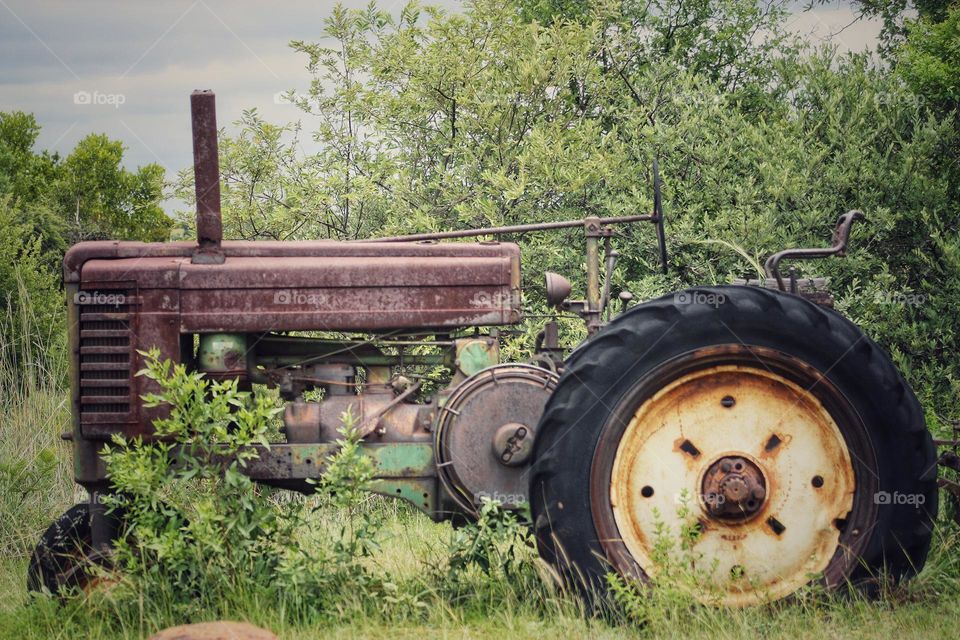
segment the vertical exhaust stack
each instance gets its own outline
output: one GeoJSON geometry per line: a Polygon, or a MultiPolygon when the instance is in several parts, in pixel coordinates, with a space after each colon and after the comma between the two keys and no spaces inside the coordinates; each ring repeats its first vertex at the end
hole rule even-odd
{"type": "Polygon", "coordinates": [[[197,231],[198,245],[192,256],[192,262],[196,264],[221,264],[225,261],[221,245],[222,233],[217,133],[215,95],[211,90],[196,90],[191,95],[191,106],[197,221],[197,231]]]}

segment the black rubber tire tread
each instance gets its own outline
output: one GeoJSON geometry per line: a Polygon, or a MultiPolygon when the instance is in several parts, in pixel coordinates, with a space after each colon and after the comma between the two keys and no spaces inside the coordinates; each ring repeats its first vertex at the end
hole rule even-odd
{"type": "Polygon", "coordinates": [[[64,513],[48,527],[35,548],[28,565],[27,580],[28,591],[39,592],[45,589],[55,595],[68,586],[79,586],[62,584],[62,577],[72,565],[77,562],[77,556],[82,557],[90,551],[91,535],[89,511],[89,503],[77,503],[64,513]]]}
{"type": "Polygon", "coordinates": [[[859,565],[848,578],[853,584],[885,575],[894,581],[910,577],[922,568],[928,552],[937,511],[936,452],[919,402],[886,353],[855,325],[835,311],[820,307],[798,296],[762,288],[730,285],[687,289],[685,294],[670,294],[629,309],[572,353],[538,426],[530,493],[532,514],[539,552],[574,587],[592,594],[604,593],[604,575],[610,570],[593,523],[590,500],[591,459],[608,415],[620,399],[643,374],[674,356],[705,346],[740,342],[776,349],[804,360],[824,374],[851,401],[866,426],[876,455],[879,490],[925,496],[922,505],[882,504],[859,565]],[[723,304],[681,304],[677,297],[686,295],[686,301],[698,296],[723,296],[723,304]]]}

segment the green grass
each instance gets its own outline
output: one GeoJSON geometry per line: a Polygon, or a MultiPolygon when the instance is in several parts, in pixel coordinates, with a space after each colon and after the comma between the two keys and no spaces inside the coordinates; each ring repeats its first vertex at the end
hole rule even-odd
{"type": "Polygon", "coordinates": [[[67,372],[62,349],[50,345],[50,341],[34,328],[30,315],[16,316],[9,311],[0,315],[0,558],[20,557],[33,547],[41,531],[79,494],[71,481],[69,447],[59,436],[70,429],[68,393],[64,387],[67,372]],[[38,351],[46,355],[42,359],[37,356],[38,351]]]}
{"type": "MultiPolygon", "coordinates": [[[[345,638],[415,638],[432,637],[487,638],[491,637],[534,638],[547,636],[573,638],[672,637],[742,638],[747,637],[784,638],[953,638],[960,615],[960,592],[958,588],[956,534],[941,539],[927,570],[906,589],[875,603],[856,598],[814,598],[793,603],[743,610],[724,610],[693,606],[643,626],[585,616],[576,602],[559,595],[529,594],[528,600],[505,585],[494,585],[488,598],[436,604],[422,613],[404,616],[362,615],[347,603],[341,619],[291,626],[281,606],[252,598],[228,617],[268,627],[282,638],[313,638],[334,635],[345,638]]],[[[23,586],[26,563],[24,559],[7,559],[0,563],[0,638],[140,638],[170,622],[147,618],[119,623],[102,616],[103,608],[89,609],[83,601],[61,605],[48,599],[29,599],[23,586]]],[[[397,579],[411,578],[440,557],[450,527],[434,523],[401,507],[388,523],[388,535],[380,552],[373,560],[378,568],[397,579]]]]}

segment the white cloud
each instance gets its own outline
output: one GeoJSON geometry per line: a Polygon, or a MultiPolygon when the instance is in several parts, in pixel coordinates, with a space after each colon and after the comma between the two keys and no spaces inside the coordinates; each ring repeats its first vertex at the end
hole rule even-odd
{"type": "Polygon", "coordinates": [[[811,42],[836,45],[840,53],[859,52],[875,47],[883,24],[881,19],[858,19],[858,15],[848,6],[832,7],[828,6],[809,11],[800,11],[792,15],[787,22],[787,28],[811,42]]]}

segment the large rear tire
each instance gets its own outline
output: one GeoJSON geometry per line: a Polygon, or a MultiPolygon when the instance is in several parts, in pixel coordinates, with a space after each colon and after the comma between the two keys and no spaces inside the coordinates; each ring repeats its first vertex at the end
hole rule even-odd
{"type": "Polygon", "coordinates": [[[588,593],[604,593],[608,572],[645,581],[657,575],[659,537],[678,536],[687,523],[695,527],[694,543],[687,550],[713,590],[695,596],[712,603],[742,607],[786,597],[813,580],[831,587],[901,580],[916,573],[925,563],[937,510],[936,453],[917,400],[886,354],[851,322],[798,296],[752,287],[725,286],[692,289],[642,304],[621,315],[571,355],[538,427],[530,496],[538,549],[571,584],[588,593]]]}

